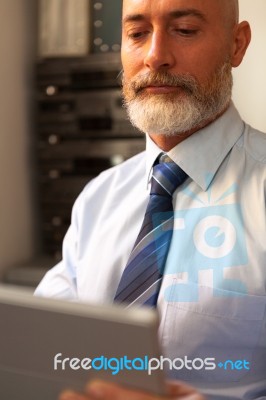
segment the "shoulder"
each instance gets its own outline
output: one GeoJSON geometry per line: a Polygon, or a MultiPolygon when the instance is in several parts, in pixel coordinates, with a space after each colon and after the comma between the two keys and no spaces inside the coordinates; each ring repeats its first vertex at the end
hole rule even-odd
{"type": "Polygon", "coordinates": [[[266,166],[266,133],[260,131],[253,128],[249,125],[245,124],[244,134],[242,135],[237,144],[237,145],[245,151],[248,156],[252,158],[256,162],[266,166]]]}

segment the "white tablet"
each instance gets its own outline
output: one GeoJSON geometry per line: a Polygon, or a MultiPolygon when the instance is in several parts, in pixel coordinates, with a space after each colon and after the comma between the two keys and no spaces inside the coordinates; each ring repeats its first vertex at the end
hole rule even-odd
{"type": "Polygon", "coordinates": [[[119,306],[106,306],[77,303],[35,297],[31,294],[21,289],[8,288],[0,286],[0,399],[21,400],[57,400],[59,394],[63,389],[70,388],[78,390],[82,390],[87,381],[92,378],[107,379],[126,385],[144,390],[148,390],[160,394],[164,394],[164,380],[162,371],[158,369],[148,373],[153,358],[159,358],[161,354],[157,339],[158,323],[158,317],[156,311],[149,309],[126,309],[119,306]]]}

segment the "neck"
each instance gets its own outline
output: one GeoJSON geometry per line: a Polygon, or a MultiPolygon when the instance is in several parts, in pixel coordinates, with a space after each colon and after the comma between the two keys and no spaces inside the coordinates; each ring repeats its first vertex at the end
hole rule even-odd
{"type": "Polygon", "coordinates": [[[166,152],[169,151],[177,145],[199,130],[204,128],[213,122],[217,119],[228,109],[229,105],[228,103],[228,105],[224,110],[214,117],[213,118],[206,121],[201,125],[194,128],[186,132],[170,136],[154,133],[149,134],[150,137],[156,144],[159,148],[166,152]]]}
{"type": "Polygon", "coordinates": [[[198,130],[197,128],[197,130],[176,135],[170,136],[163,135],[157,134],[149,134],[150,137],[156,144],[160,149],[166,152],[169,151],[184,140],[190,136],[198,130]]]}

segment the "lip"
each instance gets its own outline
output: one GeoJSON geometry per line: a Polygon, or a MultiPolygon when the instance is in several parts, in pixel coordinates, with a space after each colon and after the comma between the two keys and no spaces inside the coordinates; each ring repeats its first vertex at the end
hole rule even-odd
{"type": "Polygon", "coordinates": [[[175,93],[181,91],[179,90],[181,89],[176,86],[164,86],[152,85],[144,88],[142,89],[149,93],[156,94],[160,94],[175,93]]]}

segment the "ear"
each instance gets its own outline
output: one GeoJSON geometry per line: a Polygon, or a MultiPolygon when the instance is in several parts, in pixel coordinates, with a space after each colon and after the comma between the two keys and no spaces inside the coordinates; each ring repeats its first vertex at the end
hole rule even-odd
{"type": "Polygon", "coordinates": [[[251,31],[249,23],[247,21],[243,21],[235,26],[234,31],[234,37],[232,51],[231,61],[232,67],[238,67],[241,63],[248,47],[251,40],[251,31]]]}

